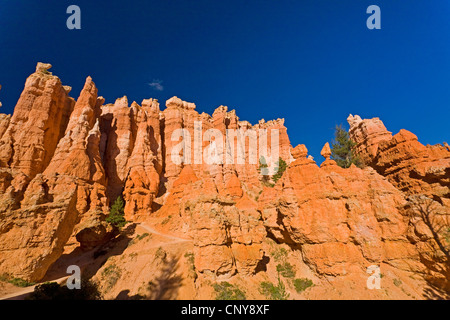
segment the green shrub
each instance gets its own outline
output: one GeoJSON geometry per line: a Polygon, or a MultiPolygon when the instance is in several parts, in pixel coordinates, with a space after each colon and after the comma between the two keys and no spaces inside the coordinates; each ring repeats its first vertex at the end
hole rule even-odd
{"type": "Polygon", "coordinates": [[[271,300],[286,300],[289,298],[289,294],[286,291],[284,283],[279,279],[278,281],[278,285],[276,287],[273,283],[269,282],[261,282],[260,285],[260,293],[266,296],[266,298],[270,299],[271,300]]]}
{"type": "Polygon", "coordinates": [[[91,281],[86,279],[81,279],[81,289],[70,289],[65,285],[60,285],[55,282],[47,282],[36,286],[33,292],[25,299],[30,300],[101,300],[102,298],[95,283],[91,281]]]}
{"type": "Polygon", "coordinates": [[[194,253],[190,252],[186,252],[184,256],[187,260],[189,265],[189,276],[195,279],[197,279],[198,276],[196,272],[195,265],[195,258],[194,253]]]}
{"type": "Polygon", "coordinates": [[[263,177],[268,177],[269,173],[268,166],[266,160],[264,156],[261,156],[259,160],[259,165],[258,170],[259,174],[263,175],[263,177]]]}
{"type": "Polygon", "coordinates": [[[313,286],[313,284],[312,280],[305,278],[299,278],[292,281],[295,288],[298,293],[305,291],[308,288],[312,286],[313,286]]]}
{"type": "Polygon", "coordinates": [[[274,257],[275,261],[280,262],[285,262],[288,256],[288,251],[284,248],[279,248],[272,252],[272,256],[274,257]]]}
{"type": "Polygon", "coordinates": [[[287,168],[287,163],[280,157],[277,163],[277,170],[276,168],[277,173],[272,176],[272,179],[275,183],[280,179],[287,168]]]}
{"type": "Polygon", "coordinates": [[[264,186],[272,188],[276,185],[274,184],[268,181],[270,180],[266,179],[268,180],[263,179],[263,181],[262,181],[264,186]]]}
{"type": "Polygon", "coordinates": [[[168,216],[164,219],[163,220],[161,223],[163,225],[167,224],[170,220],[172,217],[170,214],[169,216],[168,216]]]}
{"type": "Polygon", "coordinates": [[[345,168],[349,168],[353,164],[359,167],[363,166],[362,162],[358,155],[354,151],[355,144],[350,138],[348,132],[340,125],[335,127],[335,137],[332,143],[331,152],[332,152],[331,156],[336,162],[339,166],[345,168]]]}
{"type": "Polygon", "coordinates": [[[394,285],[398,287],[402,285],[402,281],[399,279],[394,279],[393,281],[394,285]]]}
{"type": "Polygon", "coordinates": [[[115,264],[111,264],[102,271],[102,275],[104,279],[105,277],[107,281],[107,285],[108,289],[111,289],[117,282],[120,279],[121,275],[121,271],[115,264]]]}
{"type": "Polygon", "coordinates": [[[444,231],[444,237],[447,243],[450,244],[450,227],[448,227],[447,230],[444,231]]]}
{"type": "Polygon", "coordinates": [[[141,240],[150,235],[148,234],[150,233],[145,233],[137,237],[138,240],[141,240]]]}
{"type": "Polygon", "coordinates": [[[14,278],[8,281],[10,282],[10,283],[18,287],[26,287],[34,285],[36,283],[29,282],[23,279],[19,278],[14,278]]]}
{"type": "Polygon", "coordinates": [[[216,300],[245,300],[246,298],[245,292],[244,292],[238,288],[238,287],[227,282],[223,282],[218,284],[217,283],[213,285],[213,287],[216,293],[216,300]]]}
{"type": "Polygon", "coordinates": [[[19,278],[12,277],[10,274],[6,273],[5,273],[0,276],[0,281],[7,282],[17,287],[28,287],[33,285],[36,283],[26,281],[26,280],[19,278]]]}
{"type": "Polygon", "coordinates": [[[268,165],[265,158],[262,155],[259,160],[259,164],[258,171],[262,176],[262,184],[268,187],[273,187],[274,185],[274,184],[270,182],[270,179],[268,165]]]}
{"type": "Polygon", "coordinates": [[[127,222],[124,217],[124,203],[122,199],[123,198],[119,196],[115,201],[110,210],[110,212],[105,221],[109,223],[113,226],[118,229],[120,229],[125,226],[127,222]]]}
{"type": "Polygon", "coordinates": [[[159,247],[156,252],[155,255],[155,259],[159,259],[163,261],[165,261],[167,257],[167,252],[161,247],[159,247]]]}
{"type": "Polygon", "coordinates": [[[137,257],[138,255],[138,253],[137,252],[133,252],[129,254],[129,257],[133,259],[137,257]]]}
{"type": "Polygon", "coordinates": [[[296,272],[291,264],[287,262],[285,262],[281,264],[278,264],[276,268],[278,273],[282,275],[283,277],[287,278],[291,278],[295,277],[296,272]]]}

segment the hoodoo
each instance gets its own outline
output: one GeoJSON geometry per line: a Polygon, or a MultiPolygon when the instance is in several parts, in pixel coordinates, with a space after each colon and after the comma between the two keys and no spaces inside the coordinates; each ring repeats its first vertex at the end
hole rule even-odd
{"type": "MultiPolygon", "coordinates": [[[[71,265],[77,265],[106,299],[204,299],[223,298],[272,299],[275,291],[279,296],[297,299],[352,299],[428,298],[432,287],[434,295],[445,298],[450,291],[449,246],[450,224],[450,149],[448,145],[423,146],[414,134],[404,129],[392,135],[379,118],[367,119],[352,115],[348,118],[350,139],[354,142],[354,151],[365,164],[341,169],[333,159],[329,142],[322,147],[321,154],[325,159],[320,165],[309,156],[306,145],[292,146],[283,119],[251,123],[239,119],[236,111],[220,105],[211,115],[198,112],[195,104],[176,97],[170,98],[163,109],[155,98],[129,104],[127,97],[118,98],[114,104],[105,104],[92,78],[88,76],[78,99],[70,97],[71,89],[49,71],[51,64],[38,63],[35,72],[29,76],[12,116],[0,114],[0,272],[2,279],[20,279],[26,282],[40,282],[57,279],[71,265]],[[381,290],[367,288],[368,271],[375,268],[382,273],[381,290]],[[113,213],[127,220],[125,226],[113,225],[113,213]]],[[[11,290],[9,281],[0,281],[0,292],[11,290]]]]}

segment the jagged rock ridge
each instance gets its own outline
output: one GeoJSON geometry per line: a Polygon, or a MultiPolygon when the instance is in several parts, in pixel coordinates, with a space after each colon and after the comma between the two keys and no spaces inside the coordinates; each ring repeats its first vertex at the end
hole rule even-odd
{"type": "MultiPolygon", "coordinates": [[[[48,71],[52,65],[39,63],[35,72],[28,79],[12,116],[0,115],[0,247],[0,274],[6,273],[32,281],[40,281],[61,256],[66,245],[79,242],[80,249],[87,250],[103,245],[114,236],[105,220],[112,202],[120,195],[125,199],[125,214],[128,221],[152,223],[161,230],[186,240],[192,247],[194,268],[199,275],[196,285],[201,287],[208,278],[217,281],[247,277],[251,279],[270,274],[271,263],[268,239],[291,250],[305,270],[319,279],[337,283],[364,282],[367,266],[382,265],[399,274],[417,274],[442,289],[449,291],[448,259],[438,249],[440,240],[412,211],[425,201],[438,212],[450,215],[450,147],[446,146],[423,146],[416,136],[404,129],[393,136],[378,118],[364,120],[357,116],[349,116],[350,135],[366,167],[342,169],[332,159],[329,143],[325,144],[321,153],[325,160],[319,167],[308,155],[307,147],[301,144],[292,149],[283,119],[252,124],[238,118],[235,111],[220,105],[212,115],[197,112],[195,104],[173,97],[166,102],[166,108],[162,111],[157,100],[151,99],[129,105],[127,97],[120,98],[113,104],[106,104],[89,76],[77,100],[69,97],[70,89],[48,71]],[[236,137],[226,140],[232,129],[251,135],[252,130],[267,130],[269,140],[289,166],[281,179],[272,185],[261,174],[259,159],[252,163],[248,161],[261,151],[262,138],[257,136],[255,151],[250,146],[252,140],[244,140],[244,164],[237,161],[239,150],[236,137]],[[198,154],[221,141],[208,137],[195,142],[197,135],[204,137],[211,132],[220,133],[225,150],[219,157],[231,156],[234,161],[218,163],[198,162],[198,154]],[[181,142],[184,163],[175,163],[172,152],[181,142]],[[271,131],[278,133],[278,143],[272,140],[271,131]],[[180,140],[179,129],[184,139],[180,140]]],[[[314,292],[320,295],[320,286],[314,292]]]]}

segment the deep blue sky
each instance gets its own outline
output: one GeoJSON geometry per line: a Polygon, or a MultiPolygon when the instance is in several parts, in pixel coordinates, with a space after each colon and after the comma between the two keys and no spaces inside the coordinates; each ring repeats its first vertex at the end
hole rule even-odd
{"type": "Polygon", "coordinates": [[[0,4],[0,74],[2,113],[12,113],[27,76],[33,72],[38,61],[51,63],[53,73],[61,78],[64,84],[73,87],[72,96],[77,98],[87,76],[91,75],[107,102],[114,102],[116,98],[127,95],[130,101],[153,97],[163,103],[173,95],[197,104],[197,111],[210,113],[221,104],[235,110],[240,118],[255,123],[260,119],[285,118],[292,145],[304,143],[318,162],[322,161],[319,152],[324,143],[333,139],[333,126],[345,122],[349,113],[358,114],[365,118],[380,117],[388,128],[396,134],[402,127],[417,134],[421,142],[433,144],[450,140],[450,0],[369,0],[298,0],[294,1],[274,0],[226,0],[95,1],[65,0],[44,1],[2,0],[0,4]],[[382,30],[368,30],[366,8],[372,4],[380,5],[382,13],[382,30]],[[80,5],[82,15],[82,30],[68,30],[66,8],[72,4],[80,5]],[[154,80],[161,80],[164,91],[159,91],[149,85],[154,80]]]}

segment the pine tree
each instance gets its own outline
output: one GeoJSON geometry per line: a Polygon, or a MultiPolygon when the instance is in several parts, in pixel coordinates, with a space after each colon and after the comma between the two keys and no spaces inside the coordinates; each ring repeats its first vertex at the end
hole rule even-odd
{"type": "Polygon", "coordinates": [[[276,171],[278,171],[272,177],[273,182],[275,183],[280,179],[287,168],[287,163],[280,157],[277,163],[277,167],[276,171]]]}
{"type": "Polygon", "coordinates": [[[262,179],[261,180],[264,185],[269,187],[273,187],[274,185],[274,184],[270,182],[269,167],[266,160],[264,156],[261,156],[259,161],[259,165],[258,170],[259,174],[262,175],[262,179]]]}
{"type": "Polygon", "coordinates": [[[335,127],[335,138],[332,142],[332,147],[331,149],[332,153],[332,157],[340,167],[346,168],[350,167],[352,163],[359,167],[362,167],[362,162],[358,155],[354,152],[354,148],[355,144],[350,138],[348,133],[341,125],[335,127]]]}
{"type": "Polygon", "coordinates": [[[259,162],[259,166],[258,171],[262,176],[262,180],[264,181],[268,181],[269,179],[269,171],[268,166],[266,160],[264,156],[261,156],[259,162]]]}
{"type": "Polygon", "coordinates": [[[110,210],[110,212],[106,219],[106,222],[110,223],[110,224],[119,229],[121,229],[127,222],[124,217],[124,203],[121,196],[119,196],[115,201],[110,210]]]}
{"type": "Polygon", "coordinates": [[[268,170],[268,166],[266,160],[264,156],[261,156],[259,160],[259,166],[258,171],[261,175],[266,176],[267,176],[269,171],[268,170]]]}

